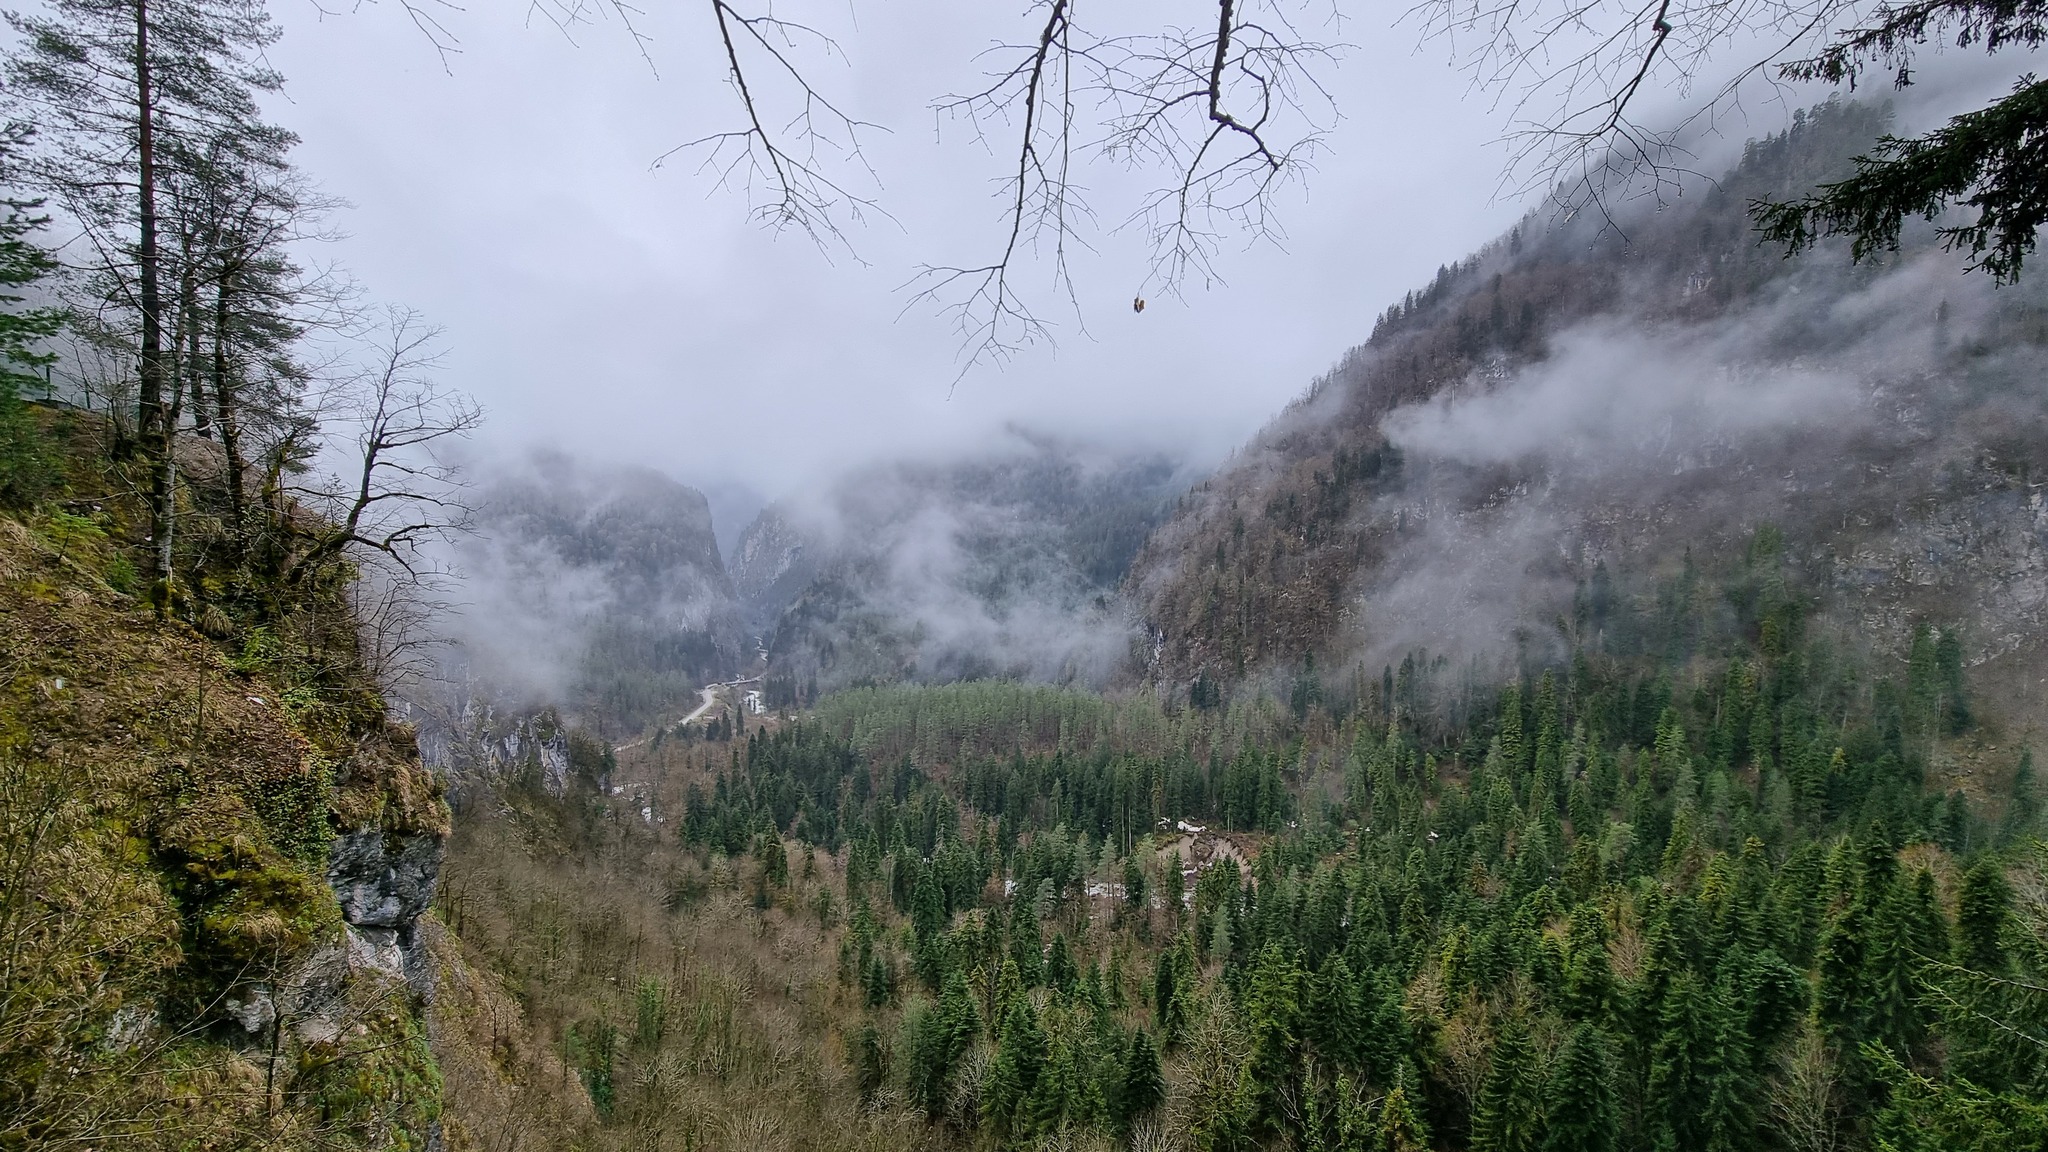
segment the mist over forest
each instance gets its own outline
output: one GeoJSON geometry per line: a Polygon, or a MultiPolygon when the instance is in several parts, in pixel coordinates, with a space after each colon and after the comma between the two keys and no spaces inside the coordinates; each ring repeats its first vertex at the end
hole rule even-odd
{"type": "Polygon", "coordinates": [[[715,2],[695,10],[553,0],[506,13],[403,2],[286,11],[259,0],[40,0],[0,35],[0,1149],[365,1152],[1978,1152],[2048,1147],[2048,795],[2048,298],[2036,245],[2048,211],[2048,85],[2031,71],[2048,28],[2024,5],[1488,5],[1430,0],[1394,22],[1296,0],[978,6],[715,2]]]}

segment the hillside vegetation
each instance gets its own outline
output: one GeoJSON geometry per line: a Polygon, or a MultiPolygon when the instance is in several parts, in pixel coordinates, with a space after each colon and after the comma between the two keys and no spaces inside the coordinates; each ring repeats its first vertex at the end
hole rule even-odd
{"type": "Polygon", "coordinates": [[[403,728],[388,722],[374,682],[354,657],[356,637],[337,584],[311,587],[206,635],[180,620],[164,618],[136,593],[133,508],[97,450],[103,421],[1,398],[44,471],[46,500],[0,516],[0,989],[0,1146],[423,1148],[440,1112],[440,1079],[427,1045],[417,988],[425,977],[414,929],[427,893],[406,887],[407,872],[430,883],[448,813],[403,728]]]}

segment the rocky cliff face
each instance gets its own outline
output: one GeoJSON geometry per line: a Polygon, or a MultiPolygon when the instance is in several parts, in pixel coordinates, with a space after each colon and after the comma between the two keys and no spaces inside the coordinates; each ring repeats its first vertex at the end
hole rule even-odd
{"type": "Polygon", "coordinates": [[[420,935],[450,819],[439,782],[424,768],[408,728],[390,721],[372,684],[342,661],[305,662],[259,627],[233,652],[120,592],[124,557],[73,520],[25,523],[0,516],[0,732],[0,838],[10,854],[6,900],[17,949],[5,989],[11,1020],[38,1021],[34,1031],[0,1038],[0,1099],[10,1115],[58,1116],[50,1102],[90,1097],[98,1110],[49,1120],[82,1145],[114,1140],[92,1125],[114,1116],[183,1147],[241,1147],[279,1141],[281,1132],[312,1131],[357,1148],[420,1148],[432,1137],[441,1091],[424,1033],[423,1001],[432,984],[420,935]]]}
{"type": "MultiPolygon", "coordinates": [[[[615,731],[636,731],[680,702],[691,701],[701,683],[733,674],[746,657],[741,612],[714,537],[709,506],[702,494],[650,470],[593,467],[545,452],[484,471],[479,534],[459,551],[463,606],[450,626],[459,643],[443,672],[447,688],[434,710],[446,714],[469,708],[468,697],[483,696],[497,715],[528,715],[551,706],[576,721],[615,731]]],[[[484,737],[524,740],[515,721],[484,737]]]]}
{"type": "Polygon", "coordinates": [[[366,827],[339,835],[329,856],[326,878],[340,905],[350,959],[403,983],[423,1000],[431,999],[434,977],[421,935],[420,920],[431,904],[444,853],[443,836],[429,832],[392,832],[366,827]]]}
{"type": "Polygon", "coordinates": [[[859,681],[1007,676],[1099,682],[1127,659],[1134,632],[1114,590],[1145,532],[1162,517],[1181,483],[1178,464],[1160,455],[1114,453],[1020,434],[981,457],[949,463],[888,465],[845,476],[826,491],[767,510],[741,537],[733,561],[734,576],[755,620],[771,624],[769,686],[827,689],[859,681]]]}
{"type": "Polygon", "coordinates": [[[412,709],[419,726],[419,744],[424,762],[453,780],[506,783],[525,780],[556,796],[565,793],[570,771],[570,735],[553,710],[499,706],[486,685],[444,682],[430,699],[412,709]]]}
{"type": "Polygon", "coordinates": [[[773,506],[763,510],[744,530],[735,545],[729,568],[737,596],[746,612],[749,629],[762,636],[770,632],[782,610],[792,603],[816,574],[819,549],[812,545],[781,507],[773,506]]]}

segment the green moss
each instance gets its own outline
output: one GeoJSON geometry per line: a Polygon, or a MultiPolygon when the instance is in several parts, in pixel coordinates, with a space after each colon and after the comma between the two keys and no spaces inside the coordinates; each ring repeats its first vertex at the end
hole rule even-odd
{"type": "Polygon", "coordinates": [[[194,1011],[217,1002],[227,991],[244,982],[274,980],[316,943],[337,938],[344,927],[336,897],[320,877],[266,846],[245,839],[158,845],[157,859],[182,924],[186,963],[177,982],[194,1011]]]}
{"type": "Polygon", "coordinates": [[[332,766],[323,758],[314,755],[301,775],[262,782],[252,788],[250,799],[270,844],[287,858],[308,869],[323,869],[335,834],[329,817],[334,790],[332,766]]]}
{"type": "Polygon", "coordinates": [[[412,1014],[394,1005],[370,1015],[359,1032],[335,1041],[308,1045],[300,1055],[294,1089],[315,1111],[341,1147],[373,1147],[409,1152],[425,1149],[430,1128],[440,1117],[443,1087],[440,1071],[431,1053],[424,1027],[412,1014]]]}

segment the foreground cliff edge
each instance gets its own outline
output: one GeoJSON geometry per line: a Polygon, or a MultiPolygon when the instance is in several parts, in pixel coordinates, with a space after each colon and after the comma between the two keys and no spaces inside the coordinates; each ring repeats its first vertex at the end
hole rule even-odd
{"type": "MultiPolygon", "coordinates": [[[[426,1041],[425,1015],[435,984],[428,911],[450,817],[438,783],[421,764],[411,730],[388,719],[383,700],[353,654],[353,627],[334,585],[304,590],[240,621],[212,605],[159,615],[137,593],[121,504],[110,496],[0,518],[0,995],[0,1147],[75,1146],[425,1148],[440,1145],[441,1077],[426,1041]]],[[[69,495],[92,494],[95,478],[75,469],[69,495]]]]}

